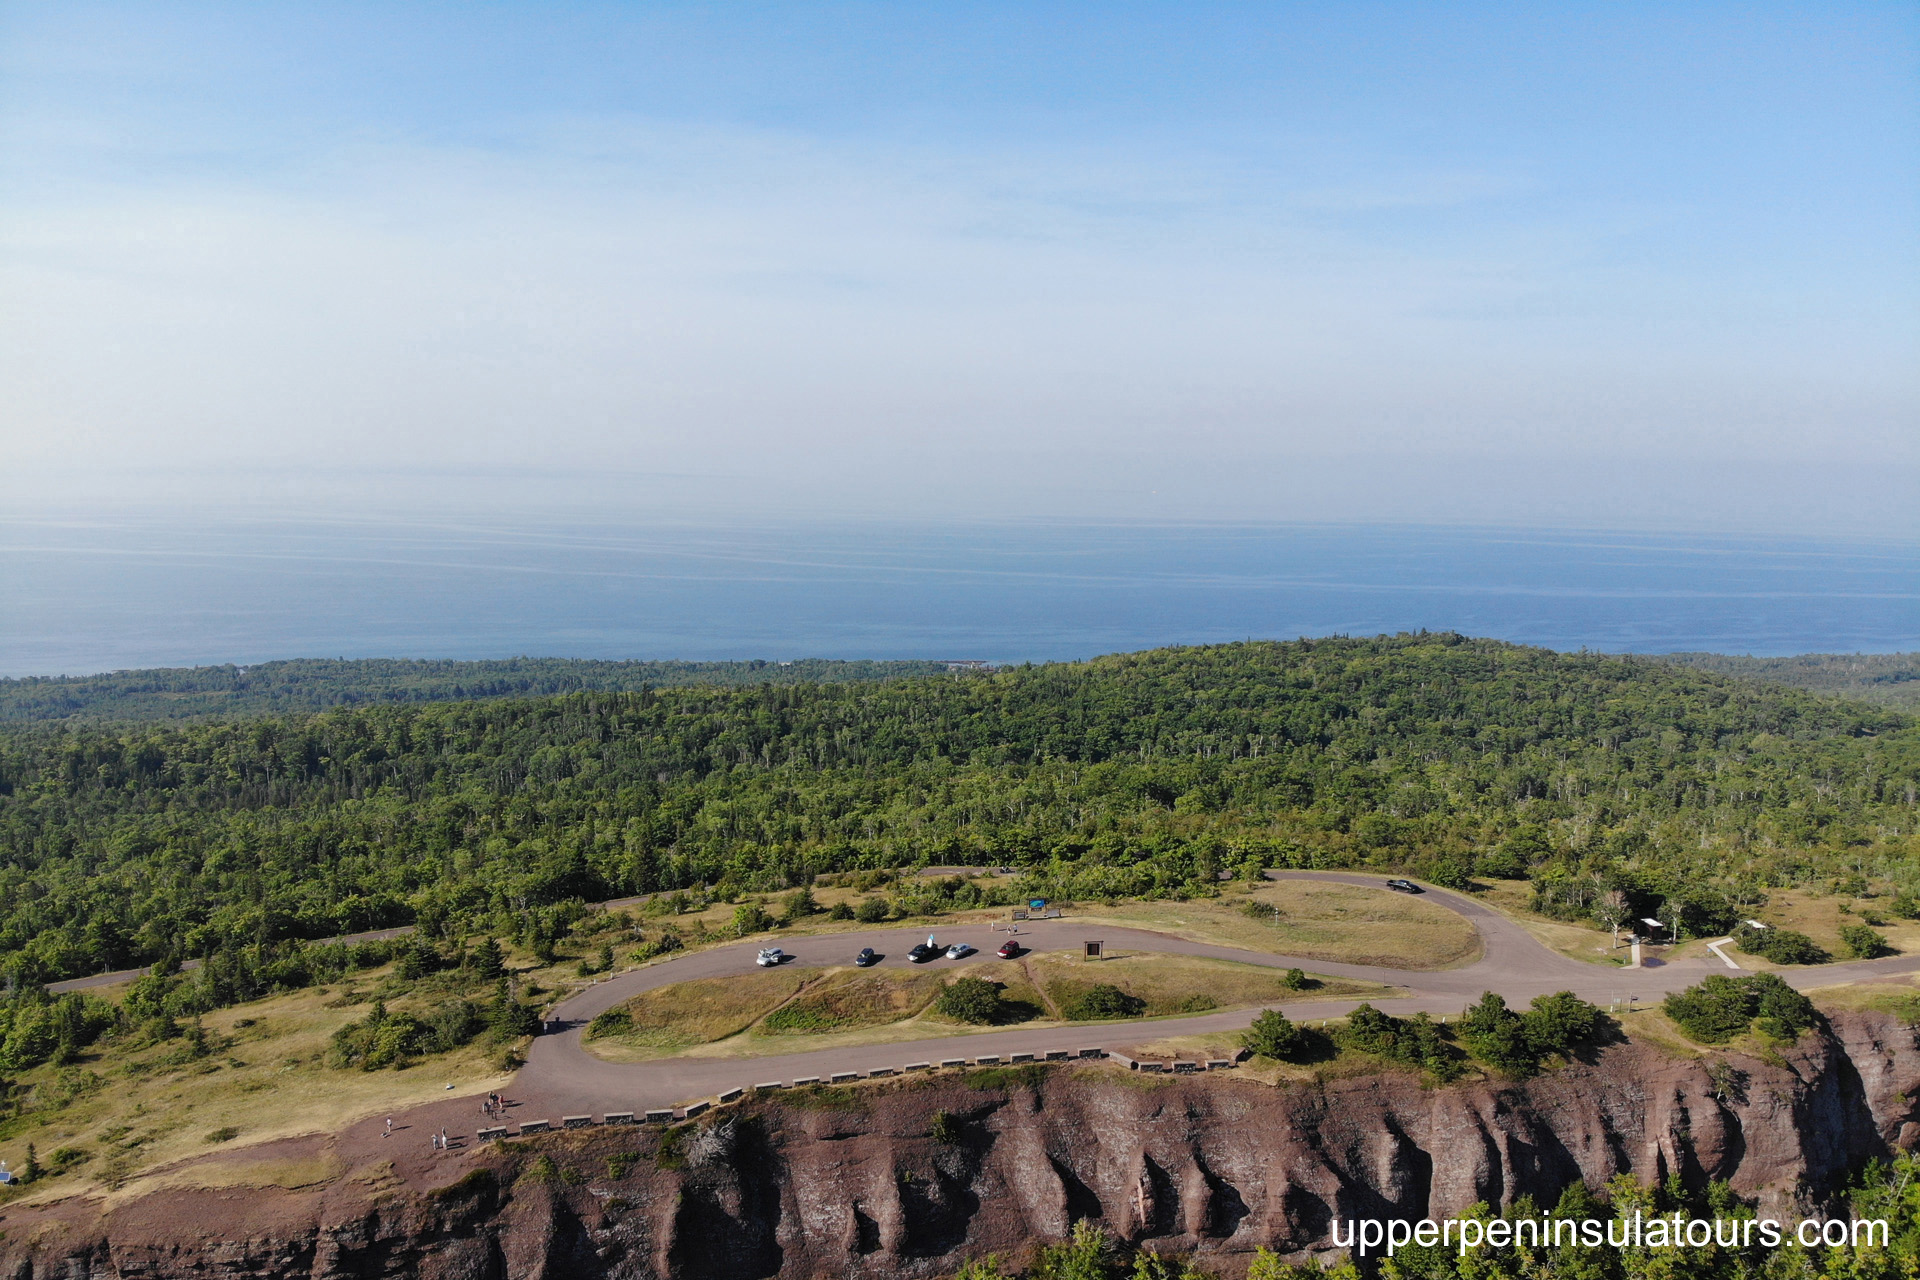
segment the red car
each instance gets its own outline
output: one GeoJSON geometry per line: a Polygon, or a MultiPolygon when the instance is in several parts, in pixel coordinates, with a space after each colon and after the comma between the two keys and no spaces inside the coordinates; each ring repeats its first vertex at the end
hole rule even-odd
{"type": "Polygon", "coordinates": [[[1012,958],[1018,955],[1022,949],[1019,943],[1009,937],[998,949],[996,954],[1001,958],[1012,958]]]}

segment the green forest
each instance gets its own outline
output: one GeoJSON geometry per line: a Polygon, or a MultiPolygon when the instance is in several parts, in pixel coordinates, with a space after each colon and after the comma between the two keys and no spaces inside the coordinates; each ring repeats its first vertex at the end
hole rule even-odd
{"type": "Polygon", "coordinates": [[[1474,876],[1529,877],[1544,908],[1577,915],[1605,891],[1621,888],[1644,910],[1676,904],[1687,928],[1719,928],[1770,887],[1846,879],[1914,891],[1920,728],[1903,714],[1679,666],[1425,634],[1157,650],[1072,663],[890,680],[681,686],[520,698],[369,706],[216,721],[107,725],[61,722],[0,726],[0,973],[28,984],[148,962],[219,956],[224,971],[297,973],[301,940],[415,921],[429,934],[529,938],[585,901],[696,886],[715,896],[801,885],[822,872],[936,865],[1013,865],[1025,890],[1061,900],[1214,893],[1220,876],[1276,866],[1394,868],[1456,885],[1474,876]]]}
{"type": "Polygon", "coordinates": [[[1910,711],[1920,711],[1920,653],[1866,654],[1808,654],[1767,658],[1696,652],[1661,655],[1657,661],[1687,665],[1721,674],[1768,681],[1910,711]]]}
{"type": "Polygon", "coordinates": [[[886,679],[941,674],[948,664],[923,661],[846,661],[826,660],[706,662],[515,658],[484,661],[376,659],[297,659],[258,664],[146,669],[76,677],[32,677],[0,680],[0,723],[49,720],[138,721],[295,714],[338,706],[540,696],[589,690],[625,691],[693,684],[726,686],[886,679]]]}

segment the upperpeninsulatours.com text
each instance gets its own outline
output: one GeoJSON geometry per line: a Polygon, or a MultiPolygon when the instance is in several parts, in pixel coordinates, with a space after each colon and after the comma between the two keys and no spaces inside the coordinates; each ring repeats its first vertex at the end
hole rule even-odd
{"type": "Polygon", "coordinates": [[[1891,1237],[1886,1220],[1805,1219],[1790,1227],[1776,1220],[1760,1218],[1689,1218],[1680,1213],[1648,1217],[1637,1211],[1629,1218],[1556,1218],[1405,1220],[1358,1219],[1334,1220],[1331,1243],[1363,1257],[1384,1245],[1387,1257],[1408,1245],[1456,1247],[1460,1255],[1478,1247],[1552,1247],[1566,1245],[1633,1247],[1741,1247],[1886,1245],[1891,1237]]]}

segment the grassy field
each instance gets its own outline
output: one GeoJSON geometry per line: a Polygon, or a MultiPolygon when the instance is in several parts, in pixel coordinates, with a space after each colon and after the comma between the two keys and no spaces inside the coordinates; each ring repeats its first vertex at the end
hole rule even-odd
{"type": "MultiPolygon", "coordinates": [[[[338,987],[307,990],[213,1013],[202,1018],[210,1053],[192,1058],[178,1039],[138,1050],[86,1055],[67,1067],[42,1066],[13,1077],[12,1086],[33,1108],[0,1124],[0,1154],[17,1170],[24,1162],[26,1143],[35,1143],[42,1166],[52,1166],[62,1149],[77,1153],[68,1171],[18,1192],[26,1198],[66,1195],[87,1186],[139,1188],[142,1173],[178,1160],[225,1148],[305,1133],[333,1131],[366,1116],[443,1098],[449,1085],[462,1094],[503,1087],[511,1075],[498,1070],[499,1050],[473,1046],[400,1070],[363,1071],[326,1066],[327,1040],[336,1028],[367,1013],[366,1003],[343,1004],[338,987]]],[[[324,1170],[287,1168],[249,1173],[283,1186],[322,1179],[324,1170]]]]}
{"type": "Polygon", "coordinates": [[[808,982],[807,971],[790,968],[757,970],[727,977],[702,979],[666,986],[642,993],[620,1007],[632,1018],[633,1030],[618,1037],[636,1046],[669,1051],[723,1039],[742,1032],[788,1001],[808,982]]]}
{"type": "Polygon", "coordinates": [[[1285,989],[1281,971],[1253,965],[1143,952],[1095,962],[1050,954],[976,963],[963,969],[867,970],[844,968],[781,971],[675,984],[635,998],[626,1009],[646,1008],[646,1024],[636,1012],[634,1031],[595,1038],[590,1051],[610,1061],[641,1061],[668,1056],[733,1058],[990,1031],[1009,1025],[1065,1025],[1072,1002],[1097,982],[1113,985],[1143,1002],[1142,1017],[1151,1018],[1313,999],[1378,998],[1393,994],[1392,987],[1327,979],[1300,993],[1285,989]],[[942,985],[964,975],[1000,983],[1009,1016],[995,1026],[964,1025],[940,1014],[934,1004],[942,985]],[[767,980],[788,979],[788,995],[767,980]],[[753,993],[732,993],[727,988],[751,984],[753,993]]]}
{"type": "MultiPolygon", "coordinates": [[[[1771,926],[1803,932],[1832,954],[1836,962],[1850,958],[1838,932],[1846,925],[1865,924],[1882,934],[1895,954],[1920,950],[1920,922],[1892,916],[1886,899],[1824,893],[1806,889],[1768,890],[1766,905],[1754,908],[1751,917],[1771,926]]],[[[1630,953],[1625,945],[1615,949],[1604,929],[1548,919],[1530,911],[1531,885],[1522,881],[1493,881],[1474,896],[1509,915],[1540,941],[1566,956],[1600,964],[1624,962],[1630,953]]],[[[1648,948],[1644,954],[1665,957],[1714,960],[1705,943],[1715,939],[1690,939],[1675,947],[1648,948]]],[[[1779,965],[1758,956],[1727,948],[1744,970],[1760,971],[1808,967],[1779,965]]]]}
{"type": "Polygon", "coordinates": [[[1042,994],[1049,1009],[1059,1016],[1096,984],[1111,985],[1143,1002],[1142,1017],[1162,1017],[1281,1002],[1293,999],[1351,996],[1363,988],[1376,993],[1388,988],[1329,979],[1305,992],[1290,991],[1284,984],[1282,971],[1255,965],[1153,953],[1123,954],[1092,962],[1051,953],[1034,957],[1027,970],[1042,994]]]}
{"type": "Polygon", "coordinates": [[[1431,902],[1381,889],[1307,881],[1282,881],[1230,888],[1220,899],[1131,902],[1111,906],[1087,905],[1073,913],[1076,920],[1152,929],[1188,939],[1316,960],[1422,970],[1443,968],[1470,962],[1479,952],[1478,936],[1464,918],[1431,902]]]}
{"type": "Polygon", "coordinates": [[[943,983],[943,975],[936,971],[867,970],[849,967],[826,970],[826,975],[809,983],[805,991],[761,1021],[755,1032],[766,1037],[803,1036],[889,1024],[918,1015],[936,998],[943,983]]]}

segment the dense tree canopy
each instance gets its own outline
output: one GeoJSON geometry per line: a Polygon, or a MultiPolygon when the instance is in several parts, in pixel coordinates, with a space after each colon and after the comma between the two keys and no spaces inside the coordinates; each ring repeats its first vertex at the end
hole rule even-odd
{"type": "Polygon", "coordinates": [[[74,719],[132,721],[280,715],[344,706],[538,696],[584,691],[623,691],[693,684],[724,686],[886,679],[939,674],[950,664],[922,661],[825,660],[708,662],[514,658],[502,660],[296,659],[257,664],[127,670],[97,675],[0,679],[0,722],[74,719]]]}
{"type": "Polygon", "coordinates": [[[702,884],[771,890],[828,870],[933,864],[1015,864],[1049,897],[1206,892],[1220,871],[1267,865],[1376,865],[1456,878],[1487,865],[1547,887],[1620,882],[1652,898],[1720,884],[1752,889],[1826,875],[1901,875],[1913,850],[1920,733],[1900,714],[1678,667],[1424,634],[1162,650],[1073,663],[880,682],[691,687],[329,710],[312,714],[184,724],[10,726],[0,733],[0,966],[39,979],[421,920],[508,932],[542,905],[702,884]]]}

